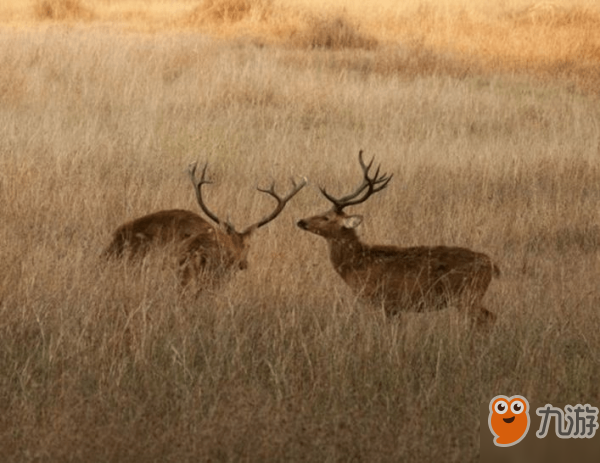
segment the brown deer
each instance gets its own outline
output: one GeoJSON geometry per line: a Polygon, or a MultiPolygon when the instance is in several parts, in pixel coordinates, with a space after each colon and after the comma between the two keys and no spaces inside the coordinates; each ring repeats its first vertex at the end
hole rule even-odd
{"type": "Polygon", "coordinates": [[[288,201],[306,185],[306,178],[298,184],[292,180],[293,187],[283,198],[276,193],[274,181],[268,190],[256,187],[258,191],[265,193],[276,199],[277,205],[271,213],[259,221],[238,232],[229,220],[223,221],[207,208],[202,196],[202,185],[213,183],[206,179],[207,162],[204,166],[200,179],[196,178],[196,162],[187,169],[194,188],[198,204],[205,214],[216,226],[214,226],[194,212],[179,209],[159,211],[136,219],[122,225],[115,231],[111,242],[102,254],[107,257],[117,257],[142,258],[152,249],[159,247],[175,246],[181,282],[185,287],[194,277],[199,277],[203,274],[208,275],[216,282],[236,268],[243,270],[247,268],[247,257],[250,238],[254,231],[272,221],[282,212],[288,201]]]}
{"type": "Polygon", "coordinates": [[[297,224],[300,228],[325,238],[329,245],[331,263],[338,274],[359,297],[383,307],[388,316],[396,315],[403,311],[423,311],[427,309],[444,309],[450,302],[460,299],[459,308],[467,307],[472,320],[480,324],[492,323],[497,316],[482,306],[481,301],[492,279],[492,275],[499,276],[499,271],[487,255],[459,247],[435,246],[423,246],[403,248],[394,246],[363,244],[354,229],[362,222],[362,216],[345,214],[344,209],[364,202],[372,195],[386,188],[393,175],[380,174],[379,166],[373,176],[368,175],[374,160],[365,165],[362,149],[359,153],[359,160],[363,173],[363,180],[354,192],[340,198],[332,197],[324,188],[320,188],[322,193],[334,206],[323,214],[300,220],[297,224]]]}

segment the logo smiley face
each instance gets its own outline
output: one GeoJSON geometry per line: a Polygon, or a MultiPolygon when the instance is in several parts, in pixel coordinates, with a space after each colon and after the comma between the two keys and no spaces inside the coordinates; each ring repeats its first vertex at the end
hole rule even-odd
{"type": "Polygon", "coordinates": [[[520,442],[526,435],[529,429],[530,424],[529,409],[529,403],[524,397],[517,395],[510,397],[511,398],[501,395],[495,397],[490,401],[489,408],[490,412],[488,422],[490,430],[494,435],[494,445],[502,447],[506,447],[514,445],[520,442]]]}

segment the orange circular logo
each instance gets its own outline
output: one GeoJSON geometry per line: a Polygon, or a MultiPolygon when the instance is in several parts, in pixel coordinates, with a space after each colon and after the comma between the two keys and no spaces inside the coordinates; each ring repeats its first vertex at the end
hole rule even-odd
{"type": "Polygon", "coordinates": [[[490,401],[489,408],[490,413],[488,422],[490,430],[495,437],[493,442],[497,446],[506,447],[514,445],[521,441],[527,433],[530,425],[529,408],[529,403],[524,397],[517,395],[510,397],[500,395],[495,397],[490,401]]]}

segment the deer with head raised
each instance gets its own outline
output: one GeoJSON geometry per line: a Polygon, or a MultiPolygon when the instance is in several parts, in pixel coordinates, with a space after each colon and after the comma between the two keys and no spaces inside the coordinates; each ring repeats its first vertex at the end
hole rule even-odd
{"type": "Polygon", "coordinates": [[[202,194],[202,185],[213,183],[206,178],[208,163],[204,165],[200,179],[196,177],[196,162],[187,169],[194,188],[197,201],[202,211],[214,224],[210,223],[198,214],[187,210],[176,209],[159,211],[133,220],[122,225],[115,231],[111,242],[102,254],[108,257],[116,257],[143,258],[150,250],[160,247],[174,246],[179,267],[179,274],[182,285],[186,286],[194,278],[203,274],[208,275],[216,282],[236,269],[245,270],[248,265],[247,260],[250,238],[254,231],[272,221],[282,212],[288,201],[306,185],[306,178],[298,184],[292,180],[293,188],[283,197],[276,193],[274,181],[268,189],[257,188],[257,190],[272,196],[278,203],[272,212],[257,222],[238,232],[229,220],[225,221],[221,220],[206,206],[202,194]]]}
{"type": "Polygon", "coordinates": [[[461,309],[466,308],[471,319],[480,325],[495,321],[496,316],[482,306],[481,302],[493,276],[499,276],[498,268],[487,255],[461,247],[433,246],[401,247],[382,245],[367,245],[360,240],[355,229],[362,221],[362,215],[346,215],[344,209],[364,202],[371,196],[387,187],[393,175],[380,174],[379,165],[373,176],[369,174],[374,160],[365,165],[362,149],[359,153],[359,160],[363,173],[363,181],[353,192],[340,198],[332,197],[324,188],[320,188],[322,194],[334,207],[322,214],[298,221],[297,225],[302,229],[323,237],[328,241],[331,262],[336,271],[358,297],[383,307],[387,315],[396,315],[404,311],[418,311],[443,309],[456,299],[461,309]]]}

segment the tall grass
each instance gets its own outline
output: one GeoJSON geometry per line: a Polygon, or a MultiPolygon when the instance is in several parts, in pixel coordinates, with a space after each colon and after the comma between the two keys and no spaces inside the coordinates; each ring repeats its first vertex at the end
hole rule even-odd
{"type": "Polygon", "coordinates": [[[5,11],[0,10],[0,21],[22,25],[60,23],[118,24],[121,29],[151,33],[176,32],[197,32],[217,37],[300,49],[351,50],[361,49],[376,51],[357,63],[371,72],[403,73],[404,68],[413,73],[416,68],[429,72],[429,68],[446,71],[453,76],[468,74],[472,69],[490,74],[524,72],[535,75],[543,81],[551,81],[559,77],[588,92],[596,92],[600,86],[597,70],[600,63],[600,41],[596,32],[600,27],[600,11],[594,2],[583,0],[576,2],[533,2],[519,1],[490,4],[465,3],[457,0],[440,4],[433,2],[380,2],[374,6],[339,0],[326,3],[294,0],[224,0],[125,2],[81,0],[35,0],[32,4],[8,2],[5,11]]]}
{"type": "MultiPolygon", "coordinates": [[[[0,452],[6,461],[206,461],[348,461],[475,461],[479,451],[479,404],[498,394],[522,394],[534,403],[598,403],[598,391],[600,230],[597,212],[600,199],[600,115],[596,97],[557,78],[543,82],[527,72],[506,74],[463,64],[469,59],[418,45],[394,48],[400,66],[383,71],[382,47],[335,50],[326,47],[264,46],[245,39],[226,41],[179,29],[139,35],[102,27],[52,27],[5,30],[0,47],[0,329],[0,452]],[[487,336],[475,334],[453,310],[387,320],[378,308],[360,304],[329,265],[325,242],[296,228],[294,221],[328,208],[315,187],[324,184],[334,195],[356,185],[360,173],[356,159],[360,147],[395,175],[390,187],[354,210],[365,216],[361,237],[371,243],[460,245],[487,252],[502,269],[502,278],[493,282],[484,302],[500,319],[487,336]],[[98,257],[114,229],[124,221],[164,208],[198,209],[184,168],[196,159],[209,160],[214,183],[205,190],[211,209],[243,228],[272,209],[271,201],[253,188],[275,180],[282,188],[290,175],[308,175],[314,188],[305,187],[278,219],[255,234],[249,257],[250,268],[195,300],[180,292],[168,255],[137,267],[103,263],[98,257]]],[[[92,5],[96,14],[111,3],[92,5]]]]}

